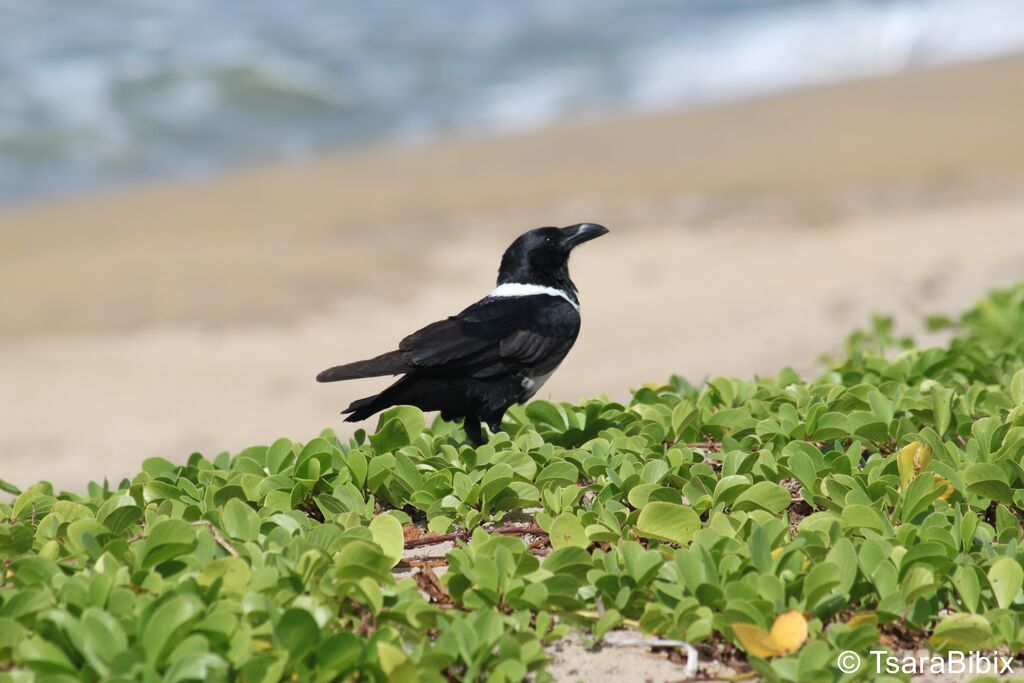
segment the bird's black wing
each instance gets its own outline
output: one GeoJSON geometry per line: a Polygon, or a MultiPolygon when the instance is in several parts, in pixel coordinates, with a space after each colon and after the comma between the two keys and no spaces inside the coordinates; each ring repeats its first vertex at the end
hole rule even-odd
{"type": "Polygon", "coordinates": [[[456,370],[476,377],[487,377],[514,369],[556,366],[572,346],[579,332],[580,318],[575,306],[558,296],[532,295],[520,297],[486,298],[464,310],[460,314],[427,326],[402,340],[399,349],[407,363],[426,372],[456,370]]]}

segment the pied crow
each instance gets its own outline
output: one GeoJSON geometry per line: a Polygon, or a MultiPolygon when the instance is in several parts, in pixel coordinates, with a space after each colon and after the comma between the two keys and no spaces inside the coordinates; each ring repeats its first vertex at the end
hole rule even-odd
{"type": "Polygon", "coordinates": [[[429,325],[404,338],[397,349],[371,359],[332,367],[318,374],[317,381],[326,382],[399,374],[404,376],[378,394],[354,401],[344,412],[347,421],[359,421],[394,405],[413,405],[425,411],[439,411],[444,420],[462,420],[467,437],[476,445],[484,443],[481,421],[485,422],[493,433],[499,431],[503,415],[511,405],[524,402],[535,394],[561,363],[576,340],[580,327],[579,301],[576,287],[569,276],[568,262],[571,251],[580,244],[608,233],[607,228],[589,222],[562,228],[544,227],[525,232],[511,244],[502,257],[495,290],[458,314],[429,325]]]}

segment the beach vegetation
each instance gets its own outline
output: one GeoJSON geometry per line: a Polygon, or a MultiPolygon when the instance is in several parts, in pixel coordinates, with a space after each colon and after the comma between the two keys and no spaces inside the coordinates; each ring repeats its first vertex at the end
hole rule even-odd
{"type": "Polygon", "coordinates": [[[874,670],[840,674],[834,663],[843,650],[1024,650],[1024,578],[1021,522],[1024,505],[1024,284],[991,294],[957,319],[934,319],[950,336],[941,347],[925,348],[893,333],[894,322],[883,317],[850,336],[842,353],[810,380],[787,368],[770,377],[714,377],[692,384],[681,378],[639,386],[625,404],[597,397],[572,404],[540,399],[508,411],[501,433],[473,449],[459,428],[403,406],[383,412],[375,429],[341,441],[331,430],[299,443],[286,439],[228,454],[145,459],[132,479],[88,484],[82,493],[58,492],[46,481],[22,489],[2,481],[8,502],[0,503],[0,681],[433,681],[545,681],[551,645],[572,631],[583,631],[596,647],[612,629],[633,628],[654,637],[682,641],[770,681],[875,680],[874,670]],[[451,548],[426,560],[412,551],[447,544],[451,548]]]}

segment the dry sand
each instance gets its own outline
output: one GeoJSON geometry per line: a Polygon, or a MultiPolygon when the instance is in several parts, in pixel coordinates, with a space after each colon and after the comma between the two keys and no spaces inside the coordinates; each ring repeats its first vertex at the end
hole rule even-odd
{"type": "Polygon", "coordinates": [[[303,165],[255,170],[206,184],[176,184],[8,210],[0,218],[0,477],[24,485],[41,478],[78,490],[88,479],[129,475],[151,454],[181,461],[190,451],[234,450],[284,434],[301,440],[338,423],[337,411],[349,401],[381,387],[377,381],[318,387],[311,378],[322,367],[389,349],[409,330],[456,311],[491,288],[500,251],[516,234],[534,225],[597,221],[613,233],[580,249],[571,267],[582,294],[584,323],[579,343],[543,394],[562,401],[602,393],[624,399],[630,387],[679,373],[694,381],[709,375],[771,373],[788,364],[812,373],[817,355],[835,347],[873,311],[891,312],[913,325],[927,311],[955,312],[993,286],[1009,284],[1024,273],[1024,58],[1016,58],[811,90],[759,101],[677,114],[573,125],[514,138],[451,141],[414,149],[365,151],[303,165]]]}

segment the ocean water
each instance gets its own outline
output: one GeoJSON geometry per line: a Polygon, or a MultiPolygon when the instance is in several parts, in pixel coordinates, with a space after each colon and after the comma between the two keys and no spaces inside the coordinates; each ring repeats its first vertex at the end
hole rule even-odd
{"type": "Polygon", "coordinates": [[[386,0],[93,0],[0,0],[0,202],[8,203],[165,177],[197,177],[245,164],[306,157],[354,145],[415,142],[445,135],[477,135],[523,130],[566,119],[689,106],[747,97],[811,84],[992,56],[1024,47],[1024,0],[516,0],[512,2],[445,0],[417,3],[386,0]]]}

